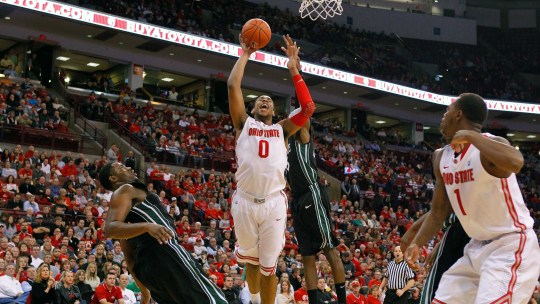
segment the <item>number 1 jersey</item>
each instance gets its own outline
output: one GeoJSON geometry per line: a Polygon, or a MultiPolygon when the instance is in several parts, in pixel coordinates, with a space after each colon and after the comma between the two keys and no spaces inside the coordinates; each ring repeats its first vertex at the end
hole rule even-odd
{"type": "MultiPolygon", "coordinates": [[[[480,158],[480,151],[471,144],[457,156],[449,145],[444,148],[440,163],[440,169],[447,193],[454,211],[458,217],[465,231],[471,238],[482,241],[495,239],[507,233],[522,232],[531,228],[533,223],[523,199],[516,177],[513,173],[507,178],[498,178],[491,175],[483,168],[480,158]]],[[[487,133],[483,136],[492,136],[487,133]]]]}
{"type": "Polygon", "coordinates": [[[238,138],[236,144],[236,155],[238,164],[238,168],[236,174],[237,185],[238,189],[251,195],[257,198],[263,198],[277,191],[283,190],[286,185],[285,176],[284,176],[287,163],[287,150],[285,144],[283,128],[280,124],[267,125],[250,117],[248,117],[238,138]]]}

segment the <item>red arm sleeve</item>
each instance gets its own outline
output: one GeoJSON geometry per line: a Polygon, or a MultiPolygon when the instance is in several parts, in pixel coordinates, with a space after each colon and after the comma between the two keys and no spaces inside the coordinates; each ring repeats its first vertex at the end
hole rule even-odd
{"type": "Polygon", "coordinates": [[[300,75],[293,76],[293,81],[295,88],[298,100],[300,104],[300,108],[292,112],[289,117],[292,122],[298,126],[303,126],[309,119],[313,114],[315,110],[315,105],[312,99],[308,89],[304,81],[300,75]]]}

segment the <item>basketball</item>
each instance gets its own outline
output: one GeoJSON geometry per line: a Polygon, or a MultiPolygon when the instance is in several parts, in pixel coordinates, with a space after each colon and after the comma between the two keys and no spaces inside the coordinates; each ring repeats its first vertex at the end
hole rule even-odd
{"type": "Polygon", "coordinates": [[[246,22],[242,28],[241,37],[242,40],[246,45],[255,49],[260,49],[266,46],[269,42],[271,38],[271,31],[270,27],[267,22],[263,20],[258,18],[254,18],[246,22]]]}

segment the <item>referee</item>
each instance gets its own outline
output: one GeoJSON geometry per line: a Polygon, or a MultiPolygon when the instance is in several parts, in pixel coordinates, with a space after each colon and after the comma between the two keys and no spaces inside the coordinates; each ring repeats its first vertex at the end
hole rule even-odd
{"type": "Polygon", "coordinates": [[[384,304],[406,304],[408,300],[408,295],[407,291],[415,285],[415,274],[405,261],[404,261],[402,252],[400,246],[396,246],[393,252],[395,257],[393,261],[389,262],[387,269],[381,284],[381,291],[386,287],[386,295],[384,300],[384,304]]]}

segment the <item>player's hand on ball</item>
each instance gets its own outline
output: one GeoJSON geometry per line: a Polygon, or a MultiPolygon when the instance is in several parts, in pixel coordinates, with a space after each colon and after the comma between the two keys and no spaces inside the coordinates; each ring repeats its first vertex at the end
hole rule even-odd
{"type": "Polygon", "coordinates": [[[248,54],[250,55],[256,51],[257,49],[254,48],[245,44],[242,38],[240,33],[239,37],[240,45],[243,51],[248,54]]]}
{"type": "Polygon", "coordinates": [[[165,244],[166,243],[173,238],[173,234],[170,230],[163,226],[157,224],[151,223],[149,223],[149,225],[147,229],[147,232],[153,237],[161,244],[165,244]]]}

